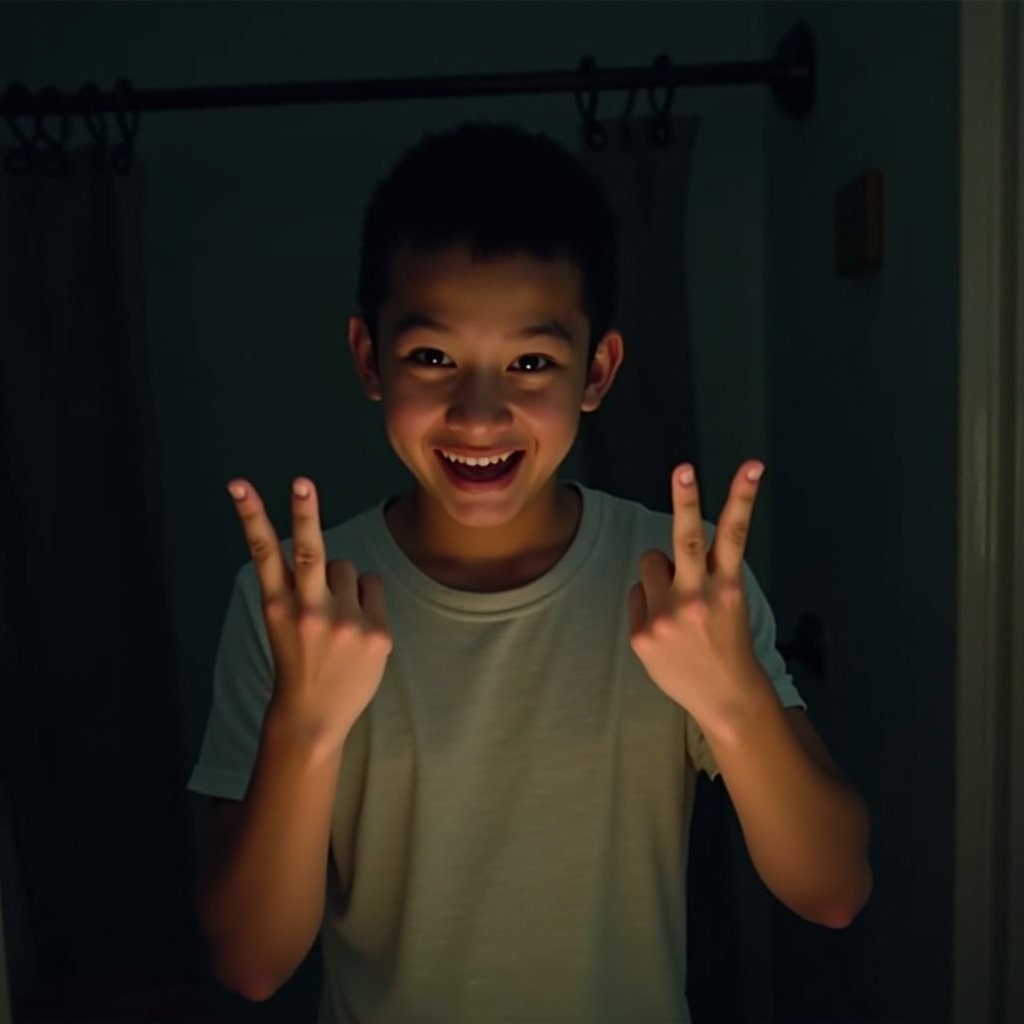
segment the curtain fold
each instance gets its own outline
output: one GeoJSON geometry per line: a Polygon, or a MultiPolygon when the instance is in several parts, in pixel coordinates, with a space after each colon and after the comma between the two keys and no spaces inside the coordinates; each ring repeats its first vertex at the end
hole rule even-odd
{"type": "Polygon", "coordinates": [[[114,173],[84,150],[72,153],[68,174],[0,174],[0,777],[8,793],[27,918],[40,980],[179,977],[193,967],[188,838],[169,600],[165,579],[151,382],[145,332],[141,225],[142,173],[136,164],[128,174],[114,173]]]}
{"type": "Polygon", "coordinates": [[[668,117],[669,139],[663,146],[653,139],[655,117],[626,117],[602,122],[608,143],[602,151],[588,146],[586,127],[581,128],[581,158],[601,182],[620,224],[617,326],[625,337],[625,358],[617,380],[599,410],[583,417],[581,429],[583,467],[587,484],[642,503],[655,510],[671,511],[670,473],[673,467],[685,458],[693,461],[699,472],[687,305],[685,228],[691,155],[700,118],[680,115],[668,117]]]}

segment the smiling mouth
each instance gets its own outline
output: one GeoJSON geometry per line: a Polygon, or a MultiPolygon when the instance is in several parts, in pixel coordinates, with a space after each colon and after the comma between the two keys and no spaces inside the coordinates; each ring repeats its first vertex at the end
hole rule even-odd
{"type": "Polygon", "coordinates": [[[472,465],[447,456],[441,449],[435,449],[437,456],[449,477],[469,483],[485,484],[510,477],[526,453],[522,450],[514,450],[506,459],[484,465],[472,465]]]}

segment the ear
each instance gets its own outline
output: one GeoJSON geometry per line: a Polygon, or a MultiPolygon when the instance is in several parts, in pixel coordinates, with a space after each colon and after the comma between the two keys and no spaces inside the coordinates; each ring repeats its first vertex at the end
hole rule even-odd
{"type": "Polygon", "coordinates": [[[361,317],[353,315],[349,318],[348,339],[354,362],[356,371],[367,397],[374,401],[380,401],[382,396],[378,366],[374,354],[371,336],[365,320],[361,317]]]}
{"type": "Polygon", "coordinates": [[[624,357],[624,345],[622,335],[615,331],[606,333],[596,348],[594,356],[588,369],[581,407],[583,412],[591,412],[597,409],[614,381],[624,357]]]}

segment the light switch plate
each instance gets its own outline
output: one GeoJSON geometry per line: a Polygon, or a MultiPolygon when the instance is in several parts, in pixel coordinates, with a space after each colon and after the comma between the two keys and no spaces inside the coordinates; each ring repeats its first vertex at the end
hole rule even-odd
{"type": "Polygon", "coordinates": [[[883,237],[883,175],[879,169],[871,169],[837,190],[834,209],[835,263],[836,273],[841,276],[851,276],[879,268],[882,263],[883,237]]]}

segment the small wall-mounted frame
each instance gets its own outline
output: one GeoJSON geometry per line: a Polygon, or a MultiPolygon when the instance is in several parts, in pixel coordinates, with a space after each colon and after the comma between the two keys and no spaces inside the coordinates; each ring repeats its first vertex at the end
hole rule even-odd
{"type": "Polygon", "coordinates": [[[882,263],[883,235],[883,175],[879,169],[871,169],[837,191],[835,199],[834,220],[836,273],[841,276],[852,276],[879,268],[882,263]]]}

